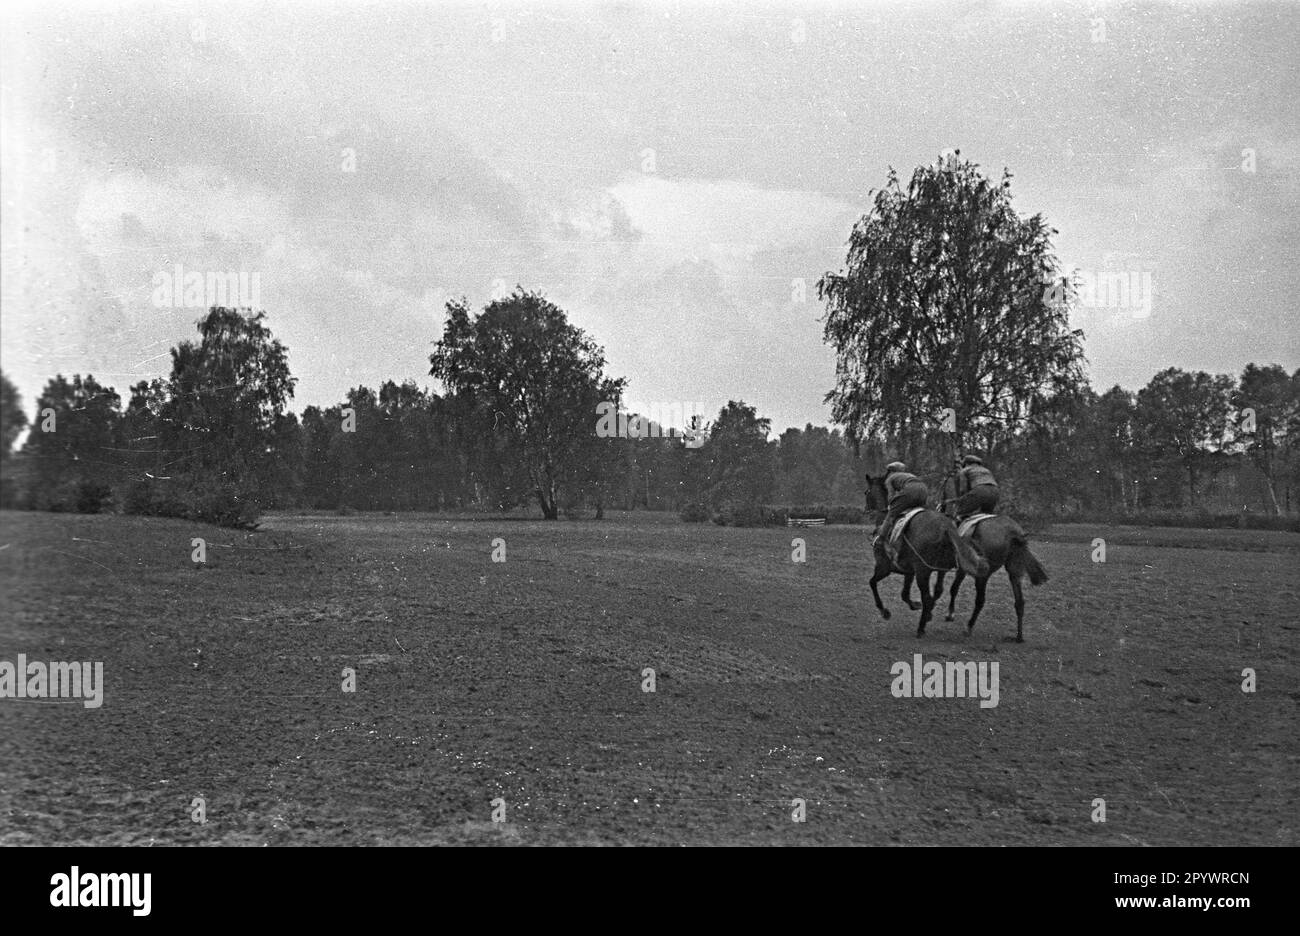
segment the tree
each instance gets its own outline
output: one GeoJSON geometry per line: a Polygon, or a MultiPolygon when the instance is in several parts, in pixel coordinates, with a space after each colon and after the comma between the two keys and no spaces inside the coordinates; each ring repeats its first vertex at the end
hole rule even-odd
{"type": "Polygon", "coordinates": [[[1138,507],[1138,492],[1135,487],[1138,475],[1134,454],[1134,430],[1135,400],[1133,394],[1116,385],[1096,400],[1092,408],[1091,419],[1102,469],[1108,476],[1107,497],[1116,486],[1119,490],[1121,508],[1127,508],[1131,496],[1133,511],[1138,507]]]}
{"type": "Polygon", "coordinates": [[[729,401],[714,422],[707,445],[709,469],[707,495],[708,505],[716,511],[726,513],[756,509],[769,499],[774,487],[775,464],[773,450],[767,439],[770,428],[770,420],[758,417],[755,408],[742,402],[729,401]]]}
{"type": "Polygon", "coordinates": [[[122,476],[124,459],[119,457],[120,397],[115,390],[100,385],[92,375],[75,375],[70,382],[60,374],[48,382],[38,399],[36,420],[23,448],[23,455],[34,462],[36,505],[53,509],[97,512],[111,499],[113,486],[122,476]]]}
{"type": "Polygon", "coordinates": [[[0,373],[0,506],[9,507],[16,505],[20,484],[14,476],[13,445],[27,424],[27,416],[22,408],[21,399],[16,387],[6,376],[0,373]]]}
{"type": "Polygon", "coordinates": [[[783,503],[795,505],[823,504],[830,502],[847,450],[839,431],[807,424],[804,429],[790,428],[779,437],[777,452],[779,497],[783,503]]]}
{"type": "Polygon", "coordinates": [[[257,486],[272,481],[277,446],[285,442],[284,420],[295,382],[289,371],[286,349],[264,324],[265,314],[213,307],[199,324],[200,342],[187,341],[172,349],[172,368],[159,418],[160,433],[172,455],[162,468],[207,482],[222,481],[242,490],[246,497],[254,497],[257,486]]]}
{"type": "Polygon", "coordinates": [[[1285,450],[1289,426],[1300,420],[1300,398],[1297,394],[1300,382],[1277,364],[1260,367],[1251,362],[1245,368],[1236,389],[1231,394],[1231,406],[1237,410],[1237,418],[1234,424],[1233,441],[1243,446],[1245,453],[1264,476],[1274,515],[1282,513],[1276,493],[1279,463],[1279,450],[1285,450]]]}
{"type": "MultiPolygon", "coordinates": [[[[448,317],[442,336],[430,357],[431,375],[439,379],[465,409],[466,417],[478,429],[480,437],[507,443],[497,454],[521,469],[546,519],[557,519],[560,491],[579,478],[595,444],[611,441],[596,436],[598,404],[621,399],[625,382],[604,377],[605,353],[584,332],[568,323],[565,313],[539,295],[519,288],[510,296],[491,303],[474,319],[463,301],[447,303],[448,317]]],[[[504,491],[501,477],[486,479],[504,491]]]]}
{"type": "Polygon", "coordinates": [[[818,283],[819,297],[827,302],[824,337],[837,351],[836,386],[827,395],[834,420],[844,425],[851,442],[937,424],[944,410],[952,408],[958,448],[977,442],[990,449],[1024,421],[1034,400],[1078,387],[1082,382],[1082,333],[1068,329],[1068,303],[1054,301],[1045,285],[1058,274],[1049,238],[1055,233],[1040,215],[1023,218],[1012,207],[1009,172],[996,184],[980,173],[974,163],[955,158],[916,169],[905,191],[891,168],[885,188],[876,192],[872,210],[853,227],[844,272],[828,272],[818,283]]]}
{"type": "Polygon", "coordinates": [[[1033,506],[1041,509],[1060,504],[1072,511],[1079,511],[1087,504],[1095,487],[1095,453],[1082,444],[1089,433],[1089,419],[1096,401],[1096,395],[1085,385],[1077,390],[1062,392],[1036,401],[1030,419],[1011,447],[1022,456],[1018,460],[1027,470],[1013,475],[1015,492],[1013,499],[1017,506],[1033,506]]]}
{"type": "Polygon", "coordinates": [[[15,385],[0,372],[0,447],[0,457],[7,461],[12,452],[14,443],[27,424],[27,417],[22,408],[20,396],[15,385]]]}
{"type": "Polygon", "coordinates": [[[262,506],[284,502],[293,495],[291,475],[297,473],[302,442],[295,418],[285,411],[295,383],[288,369],[287,351],[264,324],[265,314],[213,307],[198,324],[200,342],[187,341],[172,349],[172,370],[165,385],[140,383],[133,390],[129,420],[131,460],[140,473],[127,492],[127,509],[132,512],[187,517],[229,526],[252,527],[262,506]]]}
{"type": "Polygon", "coordinates": [[[301,420],[302,429],[301,492],[303,503],[313,508],[340,508],[343,504],[338,467],[332,456],[335,438],[342,433],[337,407],[332,413],[315,406],[308,406],[303,412],[301,420]]]}
{"type": "Polygon", "coordinates": [[[1186,474],[1189,503],[1196,504],[1197,483],[1208,455],[1222,445],[1227,430],[1231,395],[1235,383],[1232,376],[1183,371],[1177,368],[1168,368],[1155,375],[1149,383],[1138,392],[1134,420],[1138,438],[1145,453],[1158,463],[1161,458],[1176,459],[1186,474]]]}

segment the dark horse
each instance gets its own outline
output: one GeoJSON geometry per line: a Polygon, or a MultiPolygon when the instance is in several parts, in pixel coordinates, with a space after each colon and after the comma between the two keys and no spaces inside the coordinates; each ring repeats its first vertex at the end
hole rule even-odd
{"type": "MultiPolygon", "coordinates": [[[[943,573],[956,568],[962,574],[987,579],[988,569],[987,562],[958,536],[953,521],[936,510],[925,509],[912,518],[900,540],[897,560],[891,563],[882,543],[875,544],[875,567],[870,583],[875,603],[883,618],[889,619],[890,613],[883,604],[878,591],[877,583],[895,572],[905,575],[904,598],[910,593],[910,583],[914,577],[918,582],[922,607],[917,632],[918,638],[924,635],[926,625],[931,619],[935,603],[940,594],[943,573]],[[934,571],[940,575],[935,588],[931,588],[931,575],[934,571]]],[[[867,507],[881,518],[888,507],[883,475],[875,478],[868,473],[867,507]]]]}
{"type": "MultiPolygon", "coordinates": [[[[1017,619],[1017,642],[1023,642],[1024,599],[1021,579],[1027,575],[1031,584],[1037,587],[1049,580],[1047,572],[1030,550],[1024,530],[1010,517],[998,515],[978,523],[968,538],[971,545],[987,562],[984,575],[974,575],[976,586],[975,604],[967,626],[967,634],[971,633],[984,604],[988,579],[1001,568],[1005,568],[1012,588],[1017,619]]],[[[945,620],[953,622],[955,603],[960,586],[968,572],[959,568],[951,587],[949,607],[945,620]]],[[[936,599],[942,590],[943,578],[942,572],[936,584],[936,599]]]]}

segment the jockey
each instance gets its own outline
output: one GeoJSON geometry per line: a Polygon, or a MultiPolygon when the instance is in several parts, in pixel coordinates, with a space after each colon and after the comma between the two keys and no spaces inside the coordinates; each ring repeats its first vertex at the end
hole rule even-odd
{"type": "Polygon", "coordinates": [[[886,541],[893,525],[900,515],[912,508],[926,506],[929,494],[927,486],[914,475],[910,473],[904,463],[896,461],[886,466],[884,483],[888,499],[888,509],[878,531],[878,539],[886,541]]]}
{"type": "Polygon", "coordinates": [[[997,484],[991,471],[985,466],[980,458],[974,455],[966,455],[960,461],[960,469],[956,478],[957,490],[956,513],[959,522],[976,513],[994,513],[998,502],[999,492],[997,484]]]}

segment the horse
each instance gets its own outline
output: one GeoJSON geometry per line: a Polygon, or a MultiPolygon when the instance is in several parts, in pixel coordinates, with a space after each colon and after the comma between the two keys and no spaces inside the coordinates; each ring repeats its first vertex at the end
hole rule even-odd
{"type": "MultiPolygon", "coordinates": [[[[875,567],[870,583],[876,606],[885,620],[890,619],[890,613],[880,598],[877,583],[895,572],[905,575],[904,600],[915,610],[908,597],[912,578],[918,581],[921,600],[921,616],[918,624],[917,637],[923,637],[927,623],[931,620],[934,606],[940,596],[943,573],[954,568],[967,575],[987,578],[987,563],[970,545],[958,536],[952,520],[938,511],[927,508],[912,517],[901,538],[897,561],[891,562],[881,541],[875,544],[875,567]],[[931,573],[940,572],[939,587],[931,589],[931,573]]],[[[867,473],[867,507],[881,518],[887,510],[888,499],[883,476],[875,477],[867,473]]]]}
{"type": "MultiPolygon", "coordinates": [[[[1032,586],[1039,586],[1049,580],[1048,573],[1030,550],[1025,532],[1016,521],[1006,515],[997,515],[978,523],[968,537],[963,537],[986,561],[986,574],[973,576],[976,584],[975,605],[967,625],[967,635],[971,633],[984,604],[988,579],[1001,568],[1005,568],[1012,588],[1017,619],[1016,642],[1023,642],[1024,597],[1021,579],[1027,575],[1032,586]]],[[[962,582],[968,573],[959,568],[951,587],[949,606],[945,621],[954,621],[955,602],[962,582]]],[[[942,590],[943,578],[942,572],[936,584],[936,593],[942,590]]],[[[951,508],[954,499],[947,499],[944,503],[946,508],[951,508]]]]}

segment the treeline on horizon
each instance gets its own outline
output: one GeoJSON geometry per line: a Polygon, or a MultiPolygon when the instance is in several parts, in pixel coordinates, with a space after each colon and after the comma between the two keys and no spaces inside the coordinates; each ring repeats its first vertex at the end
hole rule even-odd
{"type": "MultiPolygon", "coordinates": [[[[353,389],[334,407],[308,406],[299,417],[288,410],[294,387],[285,349],[270,333],[263,313],[214,307],[198,325],[199,339],[173,347],[171,376],[132,385],[126,398],[88,374],[51,378],[28,416],[11,382],[3,379],[1,497],[4,508],[177,516],[248,528],[264,510],[397,511],[513,511],[533,504],[545,518],[603,516],[607,509],[673,511],[688,520],[748,525],[783,521],[789,514],[820,514],[835,522],[862,522],[863,475],[901,457],[938,492],[957,454],[952,437],[936,426],[853,442],[839,431],[810,425],[769,438],[771,424],[743,401],[728,401],[691,445],[679,433],[648,437],[633,417],[627,438],[597,433],[601,402],[621,403],[626,382],[605,377],[603,352],[544,298],[521,291],[471,317],[463,303],[449,305],[450,319],[430,363],[445,392],[426,392],[409,379],[353,389]],[[513,356],[489,353],[493,347],[514,348],[513,356]],[[20,450],[12,450],[23,429],[30,430],[20,450]]],[[[1300,371],[1249,364],[1238,377],[1164,368],[1135,394],[1117,386],[1098,395],[1084,380],[1036,400],[1027,418],[978,449],[1000,481],[1006,511],[1047,520],[1134,518],[1139,522],[1212,523],[1254,514],[1251,524],[1293,529],[1300,464],[1300,371]]]]}

